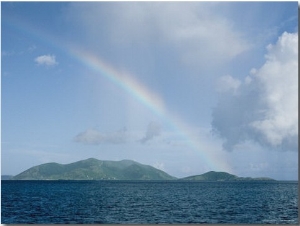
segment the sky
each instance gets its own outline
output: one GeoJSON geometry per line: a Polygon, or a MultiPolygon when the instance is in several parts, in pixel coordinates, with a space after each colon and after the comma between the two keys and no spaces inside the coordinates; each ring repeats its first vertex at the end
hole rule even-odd
{"type": "Polygon", "coordinates": [[[280,180],[298,180],[298,2],[1,2],[1,174],[15,175],[33,166],[49,162],[55,162],[65,164],[89,158],[114,161],[129,159],[161,169],[173,176],[182,177],[201,174],[210,171],[223,171],[246,177],[269,177],[280,180]]]}

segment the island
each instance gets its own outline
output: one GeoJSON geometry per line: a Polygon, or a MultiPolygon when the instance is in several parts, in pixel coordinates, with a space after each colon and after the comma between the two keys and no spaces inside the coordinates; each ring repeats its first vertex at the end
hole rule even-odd
{"type": "Polygon", "coordinates": [[[183,178],[179,179],[181,180],[188,181],[275,181],[274,179],[266,177],[253,178],[249,177],[239,177],[235,175],[224,172],[219,172],[211,171],[200,175],[196,175],[183,178]]]}
{"type": "Polygon", "coordinates": [[[14,180],[172,180],[176,178],[160,170],[148,165],[144,165],[140,163],[131,160],[111,161],[104,161],[93,158],[88,159],[68,164],[48,163],[36,166],[33,167],[17,175],[12,178],[14,180]]]}
{"type": "Polygon", "coordinates": [[[100,160],[93,158],[88,158],[90,159],[83,160],[68,164],[51,163],[47,163],[35,166],[28,169],[15,176],[3,177],[0,179],[5,180],[71,180],[148,180],[157,180],[180,181],[205,181],[209,182],[213,181],[217,182],[228,181],[275,181],[274,179],[263,177],[256,178],[246,177],[241,177],[225,172],[218,172],[212,171],[199,175],[190,176],[182,178],[177,178],[167,173],[152,166],[143,164],[130,160],[112,161],[104,160],[100,160]]]}

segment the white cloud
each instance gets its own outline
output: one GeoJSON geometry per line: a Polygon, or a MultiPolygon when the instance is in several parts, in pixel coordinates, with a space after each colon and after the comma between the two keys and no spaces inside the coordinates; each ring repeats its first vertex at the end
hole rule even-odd
{"type": "Polygon", "coordinates": [[[118,132],[103,134],[98,131],[99,130],[93,129],[88,129],[85,131],[78,134],[74,139],[75,142],[86,144],[98,145],[103,143],[118,144],[125,143],[126,141],[126,130],[124,127],[124,129],[117,131],[118,132]]]}
{"type": "Polygon", "coordinates": [[[76,3],[71,5],[68,11],[68,18],[85,30],[86,38],[95,44],[99,39],[104,37],[111,41],[113,45],[138,46],[153,45],[163,45],[173,51],[177,51],[183,62],[194,65],[215,65],[220,62],[227,61],[239,55],[250,47],[243,35],[234,28],[233,22],[220,15],[219,10],[215,4],[194,2],[185,3],[175,2],[129,2],[125,3],[114,3],[110,4],[96,3],[76,3]]]}
{"type": "Polygon", "coordinates": [[[221,92],[225,92],[232,91],[235,93],[241,84],[241,83],[238,79],[234,79],[232,76],[228,75],[224,76],[223,76],[218,80],[217,85],[217,91],[221,92]]]}
{"type": "Polygon", "coordinates": [[[280,145],[286,139],[293,136],[298,136],[298,34],[292,34],[284,33],[279,39],[275,46],[269,45],[268,48],[268,54],[266,55],[267,61],[259,71],[254,76],[263,84],[264,88],[263,96],[261,100],[265,105],[264,114],[263,112],[264,118],[255,121],[251,124],[258,132],[264,136],[267,141],[273,145],[280,145]]]}
{"type": "Polygon", "coordinates": [[[214,129],[225,141],[223,145],[225,149],[232,150],[238,144],[247,140],[252,140],[258,142],[262,145],[267,146],[273,149],[292,150],[296,151],[298,146],[298,34],[283,33],[275,45],[269,45],[267,48],[266,61],[262,67],[256,70],[252,69],[251,74],[246,78],[245,83],[238,86],[239,95],[233,95],[229,93],[220,96],[218,105],[214,108],[212,125],[214,129]]]}
{"type": "Polygon", "coordinates": [[[56,60],[56,59],[55,55],[43,55],[36,57],[34,61],[39,65],[53,66],[57,64],[58,64],[56,60]]]}

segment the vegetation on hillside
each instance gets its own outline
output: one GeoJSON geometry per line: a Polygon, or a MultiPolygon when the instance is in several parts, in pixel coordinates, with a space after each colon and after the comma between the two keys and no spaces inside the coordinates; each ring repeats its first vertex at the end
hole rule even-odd
{"type": "MultiPolygon", "coordinates": [[[[174,180],[178,178],[172,176],[161,170],[155,168],[151,166],[142,164],[131,160],[113,161],[104,161],[93,158],[88,159],[68,164],[48,163],[36,166],[33,167],[11,178],[14,180],[174,180]]],[[[235,175],[224,172],[219,172],[211,171],[203,174],[191,176],[179,179],[181,181],[270,181],[274,179],[263,177],[259,178],[243,177],[239,177],[235,175]]]]}

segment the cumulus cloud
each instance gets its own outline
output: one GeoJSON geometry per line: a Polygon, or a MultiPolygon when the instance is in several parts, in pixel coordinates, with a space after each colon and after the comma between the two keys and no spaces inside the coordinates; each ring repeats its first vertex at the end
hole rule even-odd
{"type": "Polygon", "coordinates": [[[52,66],[53,66],[59,63],[57,63],[55,55],[43,55],[36,57],[34,61],[39,65],[52,66]]]}
{"type": "Polygon", "coordinates": [[[126,141],[126,130],[125,128],[123,129],[113,133],[106,133],[108,134],[100,133],[98,130],[94,129],[88,129],[85,131],[78,134],[74,139],[75,142],[77,142],[85,144],[98,145],[104,143],[114,144],[118,144],[125,143],[126,141]]]}
{"type": "Polygon", "coordinates": [[[276,44],[267,46],[266,61],[262,67],[258,69],[252,69],[250,75],[247,76],[244,82],[236,82],[236,80],[227,76],[223,81],[227,81],[226,89],[224,89],[217,105],[213,110],[213,122],[212,120],[213,131],[220,135],[224,140],[223,147],[227,150],[233,150],[236,145],[247,140],[251,140],[269,148],[279,150],[298,150],[298,33],[288,33],[284,32],[279,38],[276,44]],[[236,91],[234,94],[232,90],[236,91]]]}
{"type": "Polygon", "coordinates": [[[235,57],[248,49],[250,45],[243,36],[233,25],[233,21],[230,21],[219,13],[220,8],[217,4],[194,2],[185,3],[179,2],[132,2],[128,3],[109,4],[97,3],[77,3],[70,5],[67,16],[83,28],[88,39],[93,42],[98,42],[99,38],[107,38],[115,45],[146,45],[159,44],[170,48],[174,51],[178,51],[182,61],[189,64],[198,65],[216,64],[221,61],[226,61],[235,57]]]}
{"type": "Polygon", "coordinates": [[[217,85],[217,91],[223,93],[221,92],[225,92],[232,91],[234,93],[236,92],[241,84],[241,83],[238,79],[234,79],[232,76],[228,75],[224,76],[223,76],[218,80],[217,85]]]}
{"type": "Polygon", "coordinates": [[[155,122],[150,122],[148,125],[147,130],[145,135],[140,141],[141,143],[145,143],[150,140],[154,138],[155,136],[159,136],[161,132],[161,125],[159,123],[155,122]]]}

